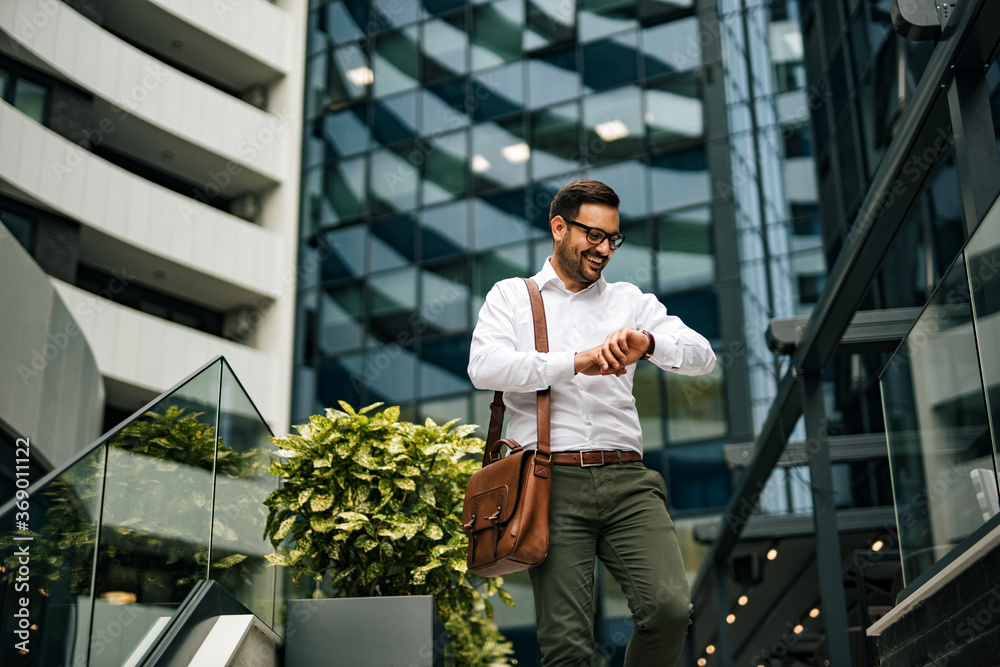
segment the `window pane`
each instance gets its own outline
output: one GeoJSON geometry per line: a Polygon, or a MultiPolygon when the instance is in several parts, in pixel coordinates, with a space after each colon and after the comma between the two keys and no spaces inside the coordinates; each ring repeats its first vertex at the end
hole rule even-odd
{"type": "Polygon", "coordinates": [[[381,97],[417,87],[419,82],[418,73],[418,49],[417,30],[414,26],[400,30],[381,34],[376,38],[376,49],[374,59],[374,87],[375,95],[381,97]]]}
{"type": "Polygon", "coordinates": [[[353,158],[326,164],[324,168],[323,204],[321,224],[329,224],[358,218],[363,214],[365,201],[365,174],[366,162],[365,158],[353,158]]]}
{"type": "Polygon", "coordinates": [[[11,232],[14,237],[29,253],[33,253],[34,222],[26,218],[7,211],[0,211],[0,222],[11,232]]]}
{"type": "Polygon", "coordinates": [[[421,253],[425,261],[463,254],[468,251],[470,244],[470,219],[468,201],[461,201],[423,210],[420,215],[421,253]]]}
{"type": "Polygon", "coordinates": [[[473,76],[473,98],[470,102],[473,108],[475,119],[481,120],[519,113],[524,109],[524,98],[523,63],[518,62],[479,73],[473,76]]]}
{"type": "Polygon", "coordinates": [[[644,56],[645,77],[649,78],[668,73],[686,71],[693,69],[701,64],[701,51],[696,18],[690,17],[642,30],[642,48],[644,56]]]}
{"type": "Polygon", "coordinates": [[[370,179],[371,197],[371,209],[373,215],[389,212],[409,210],[416,207],[420,179],[419,170],[405,158],[412,154],[413,145],[404,145],[397,150],[385,149],[374,151],[371,155],[371,175],[370,179]]]}
{"type": "MultiPolygon", "coordinates": [[[[649,212],[648,175],[648,167],[639,160],[630,160],[591,170],[587,177],[608,184],[619,195],[620,201],[619,213],[622,220],[635,219],[645,216],[649,212]]],[[[549,229],[547,223],[544,228],[549,229]]]]}
{"type": "Polygon", "coordinates": [[[363,292],[360,286],[333,290],[321,290],[320,326],[318,346],[321,355],[330,355],[361,347],[363,332],[362,316],[363,308],[363,292]]]}
{"type": "Polygon", "coordinates": [[[422,103],[421,134],[426,135],[437,134],[467,126],[469,122],[468,113],[472,112],[474,98],[467,95],[465,78],[451,80],[441,84],[425,88],[421,94],[422,103]]]}
{"type": "Polygon", "coordinates": [[[639,16],[641,21],[646,22],[654,22],[678,14],[688,11],[693,7],[693,0],[638,0],[639,16]]]}
{"type": "Polygon", "coordinates": [[[701,444],[694,446],[677,447],[666,450],[668,472],[667,481],[670,492],[670,507],[680,510],[689,509],[703,510],[713,507],[725,507],[731,495],[731,471],[725,462],[721,444],[701,444]]]}
{"type": "Polygon", "coordinates": [[[407,216],[378,221],[372,224],[371,249],[371,271],[376,272],[394,268],[402,268],[412,265],[416,257],[416,224],[412,217],[407,216]]]}
{"type": "Polygon", "coordinates": [[[467,264],[464,259],[459,262],[423,271],[421,275],[422,285],[420,317],[426,328],[422,327],[424,335],[435,333],[464,331],[469,328],[469,308],[470,294],[467,264]]]}
{"type": "Polygon", "coordinates": [[[480,69],[512,61],[521,57],[522,35],[522,28],[524,21],[524,0],[501,0],[487,5],[476,7],[473,11],[473,30],[472,63],[473,69],[480,69]]]}
{"type": "Polygon", "coordinates": [[[627,223],[623,221],[620,225],[620,233],[625,236],[626,240],[620,248],[616,250],[611,260],[602,272],[606,280],[610,282],[622,281],[632,283],[644,291],[652,291],[654,287],[652,259],[653,255],[649,226],[646,221],[627,223]]]}
{"type": "Polygon", "coordinates": [[[577,70],[576,54],[573,48],[529,61],[529,107],[534,109],[573,99],[580,95],[580,76],[577,70]]]}
{"type": "Polygon", "coordinates": [[[423,188],[423,201],[425,205],[441,202],[464,196],[466,192],[467,154],[467,135],[464,131],[435,138],[429,142],[429,150],[425,162],[423,188]]]}
{"type": "Polygon", "coordinates": [[[655,220],[656,248],[656,264],[660,290],[671,290],[689,285],[710,282],[714,279],[715,267],[712,241],[711,208],[704,206],[677,212],[659,215],[655,220]]]}
{"type": "Polygon", "coordinates": [[[23,113],[39,123],[45,123],[46,102],[48,90],[44,87],[21,78],[20,77],[16,83],[14,106],[23,113]]]}
{"type": "Polygon", "coordinates": [[[478,250],[528,240],[536,234],[524,216],[526,200],[525,189],[519,188],[514,190],[479,197],[474,200],[474,247],[478,250]]]}
{"type": "Polygon", "coordinates": [[[526,7],[526,28],[524,32],[523,46],[525,51],[531,51],[573,41],[575,34],[575,21],[576,15],[574,3],[563,0],[527,0],[526,7]]]}
{"type": "Polygon", "coordinates": [[[421,53],[423,57],[423,79],[425,83],[431,83],[467,72],[466,55],[468,44],[468,37],[465,31],[465,19],[464,10],[446,17],[431,19],[423,24],[423,40],[421,44],[421,53]]]}
{"type": "Polygon", "coordinates": [[[375,140],[384,145],[412,139],[416,136],[417,122],[417,104],[418,94],[414,91],[390,97],[376,100],[373,105],[373,132],[375,140]]]}
{"type": "Polygon", "coordinates": [[[407,268],[371,275],[369,281],[370,316],[372,332],[383,341],[395,341],[401,334],[410,332],[416,319],[418,274],[415,267],[407,268]]]}
{"type": "Polygon", "coordinates": [[[512,120],[498,123],[488,122],[475,126],[472,133],[473,153],[470,164],[477,192],[524,184],[527,176],[527,162],[530,157],[530,148],[525,140],[522,120],[519,116],[512,120]]]}
{"type": "Polygon", "coordinates": [[[578,105],[574,103],[560,105],[534,113],[530,118],[532,158],[531,165],[533,178],[543,178],[566,172],[578,167],[580,155],[579,139],[580,135],[580,119],[578,105]]]}
{"type": "Polygon", "coordinates": [[[338,158],[354,155],[365,151],[368,147],[369,133],[365,117],[366,107],[362,105],[344,111],[326,114],[310,122],[312,130],[304,139],[304,163],[307,167],[338,158]]]}
{"type": "Polygon", "coordinates": [[[370,86],[373,80],[373,74],[367,54],[360,45],[350,45],[328,51],[328,57],[326,85],[328,98],[331,104],[338,104],[352,100],[365,99],[368,95],[370,86]]]}
{"type": "Polygon", "coordinates": [[[365,249],[368,236],[367,229],[364,225],[354,225],[347,228],[322,233],[315,244],[319,252],[323,254],[321,278],[324,283],[360,276],[365,273],[365,249]]]}
{"type": "Polygon", "coordinates": [[[7,90],[8,84],[9,75],[4,71],[0,70],[0,99],[5,99],[7,90]]]}
{"type": "Polygon", "coordinates": [[[639,86],[630,86],[604,93],[588,96],[583,99],[583,116],[585,132],[585,143],[588,159],[591,163],[600,164],[618,160],[640,153],[643,148],[643,137],[644,125],[641,112],[641,98],[639,86]]]}
{"type": "MultiPolygon", "coordinates": [[[[468,392],[471,388],[468,378],[466,368],[468,364],[470,344],[470,336],[459,336],[437,337],[432,341],[425,341],[422,346],[421,355],[422,359],[420,384],[422,396],[428,397],[468,392]]],[[[462,410],[450,415],[449,419],[464,417],[467,404],[468,397],[464,396],[456,400],[452,408],[462,410]]],[[[425,404],[425,415],[437,419],[435,415],[427,413],[428,404],[425,404]]],[[[441,415],[442,420],[447,415],[441,415]]]]}
{"type": "Polygon", "coordinates": [[[474,315],[478,313],[484,302],[486,295],[496,282],[508,278],[532,275],[536,272],[529,267],[529,246],[525,242],[496,249],[476,256],[473,262],[473,298],[472,311],[474,315]]]}
{"type": "Polygon", "coordinates": [[[637,52],[637,37],[633,31],[610,39],[596,42],[583,46],[584,84],[587,90],[601,90],[621,84],[635,82],[638,77],[637,52]]]}
{"type": "Polygon", "coordinates": [[[398,27],[411,24],[423,17],[421,2],[394,0],[375,0],[374,7],[377,18],[378,25],[383,29],[387,27],[398,27]]]}
{"type": "Polygon", "coordinates": [[[654,158],[651,163],[653,210],[657,211],[682,207],[711,199],[710,181],[704,147],[688,150],[654,158]]]}
{"type": "Polygon", "coordinates": [[[651,148],[660,148],[695,140],[704,140],[704,120],[700,86],[700,82],[696,76],[684,76],[651,85],[645,92],[646,100],[645,120],[651,148]]]}
{"type": "Polygon", "coordinates": [[[724,437],[728,431],[724,407],[724,381],[722,365],[718,363],[711,373],[694,377],[680,375],[673,373],[665,373],[667,408],[667,427],[668,439],[671,444],[676,444],[724,437]]]}
{"type": "Polygon", "coordinates": [[[338,44],[363,39],[369,20],[369,3],[365,0],[350,0],[346,2],[337,0],[329,3],[316,12],[314,20],[309,22],[313,34],[310,35],[311,53],[315,49],[320,49],[329,43],[338,44]]]}
{"type": "Polygon", "coordinates": [[[319,368],[316,384],[316,399],[322,407],[338,407],[338,401],[343,400],[354,406],[365,405],[364,401],[366,397],[361,395],[358,390],[364,388],[363,371],[363,356],[360,354],[340,355],[335,359],[322,364],[319,368]]]}
{"type": "Polygon", "coordinates": [[[587,41],[635,27],[637,23],[634,0],[581,0],[580,5],[580,41],[587,41]]]}

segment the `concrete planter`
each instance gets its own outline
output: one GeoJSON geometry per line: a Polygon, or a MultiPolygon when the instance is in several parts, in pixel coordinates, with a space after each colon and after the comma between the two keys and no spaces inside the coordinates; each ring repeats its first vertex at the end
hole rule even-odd
{"type": "Polygon", "coordinates": [[[353,667],[454,667],[454,652],[431,596],[392,596],[388,597],[288,600],[284,667],[314,667],[318,665],[341,665],[353,667]]]}

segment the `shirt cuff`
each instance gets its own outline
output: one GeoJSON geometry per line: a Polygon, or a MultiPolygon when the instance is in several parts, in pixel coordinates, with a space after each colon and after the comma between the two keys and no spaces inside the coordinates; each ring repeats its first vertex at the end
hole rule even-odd
{"type": "Polygon", "coordinates": [[[675,337],[670,335],[663,335],[657,334],[657,344],[651,360],[662,368],[668,368],[675,371],[680,369],[683,359],[683,353],[680,345],[675,337]]]}
{"type": "Polygon", "coordinates": [[[575,352],[553,352],[547,353],[547,362],[544,375],[544,380],[551,386],[564,382],[571,381],[575,374],[575,352]]]}

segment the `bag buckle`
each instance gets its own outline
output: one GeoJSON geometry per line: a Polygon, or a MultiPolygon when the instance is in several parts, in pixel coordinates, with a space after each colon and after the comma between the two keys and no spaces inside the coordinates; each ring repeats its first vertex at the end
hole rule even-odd
{"type": "Polygon", "coordinates": [[[580,467],[597,467],[605,465],[605,454],[604,450],[600,450],[601,458],[600,464],[596,462],[589,464],[585,463],[584,452],[580,452],[580,467]]]}

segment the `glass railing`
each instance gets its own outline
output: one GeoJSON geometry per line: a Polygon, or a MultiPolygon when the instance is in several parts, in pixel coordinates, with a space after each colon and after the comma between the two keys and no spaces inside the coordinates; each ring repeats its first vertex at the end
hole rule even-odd
{"type": "Polygon", "coordinates": [[[278,569],[266,566],[265,555],[273,550],[263,537],[266,509],[263,502],[278,482],[267,470],[273,445],[267,440],[271,433],[224,358],[218,358],[101,438],[71,463],[28,486],[22,495],[0,508],[0,665],[135,666],[151,648],[198,581],[215,580],[272,628],[278,615],[278,569]]]}
{"type": "MultiPolygon", "coordinates": [[[[883,371],[880,379],[904,584],[909,585],[998,513],[996,461],[983,376],[992,378],[991,391],[996,381],[996,337],[982,311],[1000,297],[1000,279],[996,285],[982,281],[969,262],[977,245],[975,236],[964,253],[956,260],[883,371]]],[[[980,232],[991,226],[984,223],[980,232]]]]}

